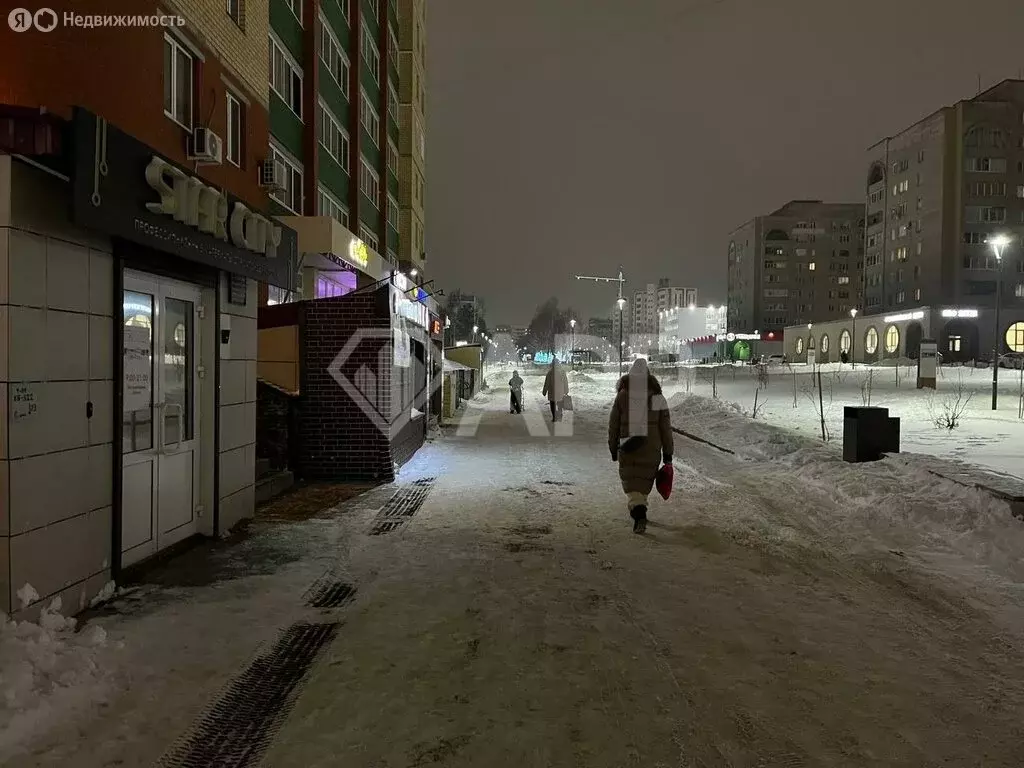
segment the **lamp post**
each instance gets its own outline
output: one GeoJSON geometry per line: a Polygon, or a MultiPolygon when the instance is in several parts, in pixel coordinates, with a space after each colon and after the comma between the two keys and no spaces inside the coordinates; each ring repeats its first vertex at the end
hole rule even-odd
{"type": "Polygon", "coordinates": [[[858,309],[854,308],[850,310],[851,322],[851,333],[850,352],[851,368],[855,368],[855,345],[856,333],[855,320],[858,313],[858,309]]]}
{"type": "Polygon", "coordinates": [[[1000,337],[1000,318],[1002,283],[1002,257],[1004,250],[1011,242],[1011,238],[1003,233],[987,239],[987,243],[992,247],[996,260],[997,284],[994,319],[993,360],[992,396],[991,407],[993,411],[997,410],[1000,337]]]}
{"type": "Polygon", "coordinates": [[[472,343],[476,344],[476,336],[479,330],[479,328],[477,325],[473,325],[472,330],[473,335],[472,339],[472,343]]]}
{"type": "Polygon", "coordinates": [[[572,365],[573,359],[573,354],[575,347],[575,333],[576,319],[570,319],[571,334],[571,338],[570,353],[569,358],[570,365],[572,365]]]}
{"type": "Polygon", "coordinates": [[[623,312],[626,300],[620,295],[616,302],[618,308],[620,332],[619,335],[619,374],[622,375],[624,346],[623,333],[623,312]]]}
{"type": "Polygon", "coordinates": [[[618,285],[617,303],[619,314],[620,334],[619,353],[620,357],[619,362],[619,371],[621,376],[622,370],[622,352],[624,344],[623,339],[623,311],[625,304],[625,300],[623,297],[623,287],[625,280],[621,266],[617,277],[600,277],[576,275],[576,280],[588,280],[598,282],[616,282],[618,285]]]}

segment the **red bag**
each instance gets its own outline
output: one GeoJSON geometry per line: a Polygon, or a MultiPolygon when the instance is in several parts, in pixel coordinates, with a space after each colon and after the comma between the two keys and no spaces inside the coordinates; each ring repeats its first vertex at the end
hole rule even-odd
{"type": "Polygon", "coordinates": [[[674,474],[674,468],[671,463],[662,465],[657,474],[655,483],[656,489],[663,499],[668,500],[670,496],[672,489],[674,474]]]}

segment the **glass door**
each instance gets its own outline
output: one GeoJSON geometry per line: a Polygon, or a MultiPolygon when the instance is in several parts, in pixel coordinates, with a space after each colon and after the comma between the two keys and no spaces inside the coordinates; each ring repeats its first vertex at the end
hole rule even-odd
{"type": "Polygon", "coordinates": [[[123,297],[124,342],[123,346],[122,473],[122,565],[130,565],[196,532],[200,459],[198,432],[198,310],[200,294],[198,287],[149,276],[127,272],[123,297]]]}

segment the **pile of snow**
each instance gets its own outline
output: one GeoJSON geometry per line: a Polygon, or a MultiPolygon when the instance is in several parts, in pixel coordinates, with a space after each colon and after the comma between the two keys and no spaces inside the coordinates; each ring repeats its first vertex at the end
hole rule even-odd
{"type": "MultiPolygon", "coordinates": [[[[106,632],[100,626],[90,625],[76,632],[77,620],[61,615],[62,605],[59,596],[44,608],[37,623],[12,621],[0,613],[0,762],[7,759],[36,734],[43,731],[69,714],[94,708],[104,700],[112,682],[101,663],[101,654],[109,648],[106,632]]],[[[31,585],[26,585],[16,592],[23,606],[38,601],[39,597],[31,585]]]]}
{"type": "MultiPolygon", "coordinates": [[[[961,567],[982,570],[1001,581],[1017,585],[1024,584],[1024,523],[1013,517],[1007,503],[982,490],[945,479],[963,473],[966,467],[934,458],[903,454],[877,462],[854,464],[843,462],[839,444],[826,444],[762,421],[751,420],[738,405],[680,393],[670,398],[674,426],[734,452],[739,458],[762,465],[766,482],[798,483],[807,491],[802,501],[792,500],[819,530],[833,532],[838,538],[915,550],[933,560],[955,558],[961,567]],[[815,497],[835,503],[815,503],[815,497]]],[[[985,476],[977,470],[972,470],[977,479],[985,476]]],[[[790,493],[800,493],[799,489],[791,486],[790,493]]]]}

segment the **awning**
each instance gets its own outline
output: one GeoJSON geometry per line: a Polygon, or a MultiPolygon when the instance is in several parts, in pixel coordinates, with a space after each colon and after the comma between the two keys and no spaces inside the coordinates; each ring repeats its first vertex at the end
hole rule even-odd
{"type": "Polygon", "coordinates": [[[462,370],[469,371],[477,370],[470,366],[445,358],[443,362],[443,370],[448,371],[458,371],[462,370]]]}

